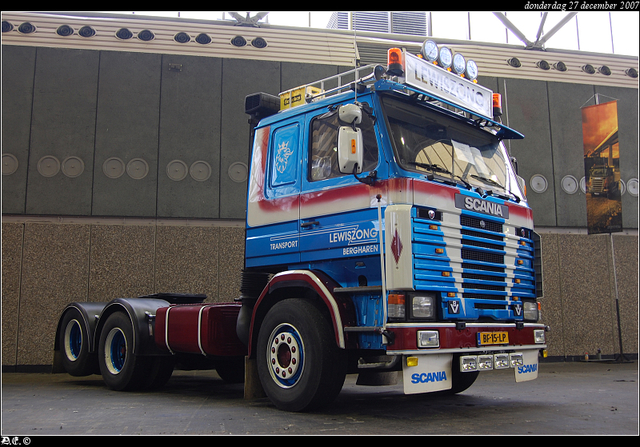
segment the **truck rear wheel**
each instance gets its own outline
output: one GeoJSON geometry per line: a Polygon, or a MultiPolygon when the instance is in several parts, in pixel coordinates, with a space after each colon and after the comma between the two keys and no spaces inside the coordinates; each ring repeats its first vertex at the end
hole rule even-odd
{"type": "Polygon", "coordinates": [[[89,336],[88,329],[82,316],[78,310],[72,308],[67,311],[62,318],[61,327],[59,334],[59,346],[62,353],[62,361],[65,371],[72,376],[86,376],[99,373],[96,354],[89,352],[89,336]]]}
{"type": "Polygon", "coordinates": [[[140,389],[146,373],[150,371],[149,357],[133,356],[133,328],[130,319],[122,312],[115,312],[107,318],[100,335],[98,355],[98,362],[103,379],[109,388],[120,391],[140,389]]]}
{"type": "Polygon", "coordinates": [[[290,411],[306,411],[317,408],[334,400],[342,388],[346,375],[347,366],[346,353],[336,345],[331,325],[318,309],[310,302],[300,299],[287,299],[276,304],[267,314],[260,328],[257,349],[257,363],[260,380],[266,394],[279,409],[290,411]]]}

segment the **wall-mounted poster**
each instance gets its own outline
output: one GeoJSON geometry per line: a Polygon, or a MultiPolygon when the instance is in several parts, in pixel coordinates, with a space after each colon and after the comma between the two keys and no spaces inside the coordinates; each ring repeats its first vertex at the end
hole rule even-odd
{"type": "Polygon", "coordinates": [[[587,222],[589,234],[618,232],[622,230],[622,217],[619,154],[617,100],[582,108],[582,118],[585,178],[587,205],[587,222]]]}

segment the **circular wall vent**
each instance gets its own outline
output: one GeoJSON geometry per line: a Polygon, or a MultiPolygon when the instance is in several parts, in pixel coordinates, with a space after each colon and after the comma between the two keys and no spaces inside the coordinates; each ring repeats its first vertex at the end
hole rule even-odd
{"type": "Polygon", "coordinates": [[[174,37],[174,41],[178,42],[179,43],[186,43],[190,41],[190,37],[187,33],[183,32],[178,32],[174,37]]]}
{"type": "Polygon", "coordinates": [[[79,36],[87,38],[92,37],[96,34],[96,32],[92,27],[88,26],[83,26],[78,32],[79,36]]]}
{"type": "Polygon", "coordinates": [[[60,161],[54,156],[48,155],[43,157],[38,161],[37,165],[37,169],[40,174],[44,177],[49,178],[55,176],[59,172],[60,168],[60,161]]]}
{"type": "Polygon", "coordinates": [[[156,37],[155,36],[153,32],[147,29],[140,31],[137,35],[137,39],[147,42],[152,40],[156,37]]]}
{"type": "Polygon", "coordinates": [[[267,43],[266,40],[260,37],[256,37],[251,41],[251,45],[256,48],[260,48],[259,49],[267,47],[267,43]]]}
{"type": "Polygon", "coordinates": [[[234,46],[238,47],[242,47],[246,45],[247,43],[246,39],[244,37],[240,36],[236,36],[231,40],[231,44],[234,46]]]}
{"type": "Polygon", "coordinates": [[[28,22],[24,22],[18,27],[18,31],[21,33],[26,34],[34,33],[36,31],[36,27],[30,23],[28,22]]]}
{"type": "Polygon", "coordinates": [[[133,37],[133,33],[129,30],[126,28],[121,28],[115,34],[118,39],[125,40],[131,39],[133,37]]]}
{"type": "Polygon", "coordinates": [[[57,34],[64,37],[68,36],[73,35],[74,31],[73,28],[67,25],[61,25],[61,26],[57,28],[56,33],[57,34]]]}
{"type": "Polygon", "coordinates": [[[547,190],[548,184],[547,180],[544,176],[539,174],[536,174],[531,177],[530,181],[530,185],[534,192],[541,193],[545,192],[547,190]]]}

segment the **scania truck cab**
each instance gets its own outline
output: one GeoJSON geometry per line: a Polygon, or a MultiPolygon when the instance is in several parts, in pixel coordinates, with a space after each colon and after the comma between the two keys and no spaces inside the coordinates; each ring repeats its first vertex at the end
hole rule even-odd
{"type": "MultiPolygon", "coordinates": [[[[246,272],[270,273],[269,285],[257,296],[243,299],[243,310],[252,317],[244,331],[269,396],[286,396],[302,377],[300,365],[308,366],[303,347],[309,348],[303,332],[323,319],[329,321],[336,350],[326,368],[359,371],[401,370],[405,392],[462,391],[472,384],[480,371],[513,367],[516,381],[536,379],[539,352],[545,349],[545,326],[539,323],[541,287],[540,239],[533,230],[533,217],[524,192],[524,182],[517,175],[502,141],[524,137],[499,122],[499,105],[492,92],[474,83],[477,71],[473,61],[456,68],[457,74],[427,59],[429,51],[418,57],[399,49],[391,49],[388,67],[369,67],[370,73],[357,82],[327,91],[323,86],[330,78],[280,94],[281,109],[256,125],[248,193],[246,239],[246,272]],[[274,305],[264,316],[255,310],[271,299],[283,307],[320,308],[320,315],[290,321],[274,305]],[[293,340],[285,347],[277,340],[293,340]]],[[[246,99],[248,113],[270,115],[265,110],[276,101],[258,93],[246,99]]]]}
{"type": "Polygon", "coordinates": [[[290,411],[308,410],[331,402],[341,390],[346,374],[359,373],[358,384],[388,384],[399,378],[406,394],[433,392],[459,393],[473,384],[479,373],[511,368],[516,382],[536,379],[539,354],[546,352],[545,327],[541,322],[539,299],[542,295],[541,248],[523,186],[503,142],[524,136],[500,122],[499,96],[476,83],[476,64],[428,40],[418,56],[398,48],[390,49],[388,66],[367,66],[274,95],[258,93],[245,97],[245,110],[250,116],[253,145],[247,195],[245,258],[240,294],[227,304],[205,304],[201,296],[166,294],[118,299],[108,303],[71,303],[62,313],[56,338],[56,360],[72,375],[90,374],[99,371],[112,389],[132,389],[167,382],[175,363],[198,356],[209,359],[224,378],[242,380],[243,358],[248,378],[253,371],[263,391],[278,408],[290,411]]]}

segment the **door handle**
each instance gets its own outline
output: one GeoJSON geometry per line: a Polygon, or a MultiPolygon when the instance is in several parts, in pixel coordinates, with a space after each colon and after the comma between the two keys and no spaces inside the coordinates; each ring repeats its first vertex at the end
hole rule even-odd
{"type": "Polygon", "coordinates": [[[302,228],[307,228],[315,225],[319,225],[319,221],[309,221],[305,222],[302,222],[301,225],[302,228]]]}

